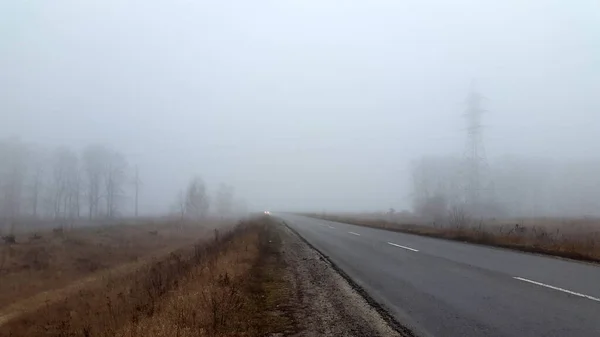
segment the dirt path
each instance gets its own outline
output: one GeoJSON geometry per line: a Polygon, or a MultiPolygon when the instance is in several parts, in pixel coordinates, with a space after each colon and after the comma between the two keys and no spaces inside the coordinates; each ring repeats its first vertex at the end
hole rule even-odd
{"type": "Polygon", "coordinates": [[[278,230],[282,243],[282,256],[287,266],[287,277],[292,289],[295,321],[300,322],[303,331],[293,336],[298,337],[329,336],[411,336],[408,331],[403,331],[400,326],[392,327],[395,323],[385,319],[383,315],[367,302],[334,268],[323,256],[313,249],[291,230],[283,225],[278,230]]]}

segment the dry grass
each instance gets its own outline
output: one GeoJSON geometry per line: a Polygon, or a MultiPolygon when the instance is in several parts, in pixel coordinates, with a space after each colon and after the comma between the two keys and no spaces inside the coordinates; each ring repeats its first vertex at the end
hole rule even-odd
{"type": "Polygon", "coordinates": [[[215,238],[209,241],[196,243],[126,274],[107,277],[97,287],[87,288],[60,301],[46,306],[33,313],[24,315],[5,324],[0,330],[0,336],[234,336],[262,336],[286,329],[291,324],[286,315],[275,315],[276,307],[286,299],[286,287],[281,275],[282,269],[273,251],[278,249],[270,237],[265,218],[240,225],[235,229],[226,233],[215,232],[215,238]]]}
{"type": "Polygon", "coordinates": [[[270,240],[268,231],[254,223],[248,227],[240,228],[226,248],[215,256],[211,256],[202,263],[194,267],[181,282],[180,286],[169,295],[158,312],[139,321],[129,321],[125,326],[115,333],[115,336],[150,336],[154,337],[167,336],[261,336],[288,329],[292,320],[283,313],[276,313],[276,309],[286,298],[286,285],[281,276],[281,268],[273,253],[278,243],[270,240]]]}
{"type": "Polygon", "coordinates": [[[439,238],[496,246],[530,252],[557,256],[593,262],[600,262],[600,222],[596,219],[527,219],[475,221],[464,214],[456,213],[451,213],[449,217],[449,224],[445,226],[430,226],[419,224],[406,224],[377,219],[367,219],[346,215],[342,216],[328,215],[308,215],[313,217],[364,226],[439,238]]]}
{"type": "Polygon", "coordinates": [[[118,225],[65,230],[58,228],[41,232],[22,233],[17,235],[15,244],[0,243],[0,311],[8,305],[46,291],[61,288],[79,280],[122,265],[134,263],[145,257],[166,252],[191,243],[200,237],[210,236],[212,230],[206,229],[213,224],[179,226],[175,226],[169,222],[144,225],[118,225]]]}

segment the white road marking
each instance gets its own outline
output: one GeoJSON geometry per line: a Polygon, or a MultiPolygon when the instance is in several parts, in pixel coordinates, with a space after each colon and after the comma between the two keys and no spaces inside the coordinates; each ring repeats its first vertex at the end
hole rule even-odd
{"type": "Polygon", "coordinates": [[[328,225],[329,228],[331,229],[335,229],[335,227],[331,226],[328,225]]]}
{"type": "Polygon", "coordinates": [[[555,290],[561,291],[569,294],[589,299],[591,300],[600,302],[600,299],[587,295],[575,292],[561,288],[549,285],[531,280],[519,277],[512,277],[515,279],[526,282],[545,287],[555,290]]]}
{"type": "Polygon", "coordinates": [[[347,232],[354,235],[360,236],[360,234],[353,232],[347,232]]]}
{"type": "Polygon", "coordinates": [[[400,245],[390,242],[387,243],[390,244],[390,245],[405,249],[410,250],[416,252],[420,251],[419,250],[404,246],[400,245]]]}

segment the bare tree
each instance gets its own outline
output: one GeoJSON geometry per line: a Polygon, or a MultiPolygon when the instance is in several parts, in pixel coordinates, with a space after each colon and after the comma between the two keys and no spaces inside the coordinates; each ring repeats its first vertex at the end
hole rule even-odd
{"type": "Polygon", "coordinates": [[[52,178],[52,189],[53,193],[52,200],[54,212],[54,218],[57,219],[61,217],[61,207],[65,192],[65,186],[66,174],[63,159],[62,161],[63,154],[61,150],[57,150],[54,155],[53,161],[52,178]]]}
{"type": "Polygon", "coordinates": [[[80,156],[71,149],[63,147],[47,152],[42,149],[22,142],[17,139],[0,139],[0,225],[6,224],[13,230],[16,222],[23,217],[38,218],[42,216],[49,216],[62,221],[73,221],[81,216],[83,206],[87,205],[89,218],[98,216],[100,211],[106,211],[106,216],[115,217],[118,213],[119,198],[123,196],[123,187],[126,181],[127,162],[124,156],[101,145],[94,145],[86,147],[80,156]],[[102,199],[107,203],[101,204],[102,199]]]}
{"type": "Polygon", "coordinates": [[[186,211],[186,199],[185,194],[183,191],[179,191],[177,195],[176,201],[174,207],[175,212],[177,213],[180,219],[180,220],[184,220],[186,211]]]}
{"type": "Polygon", "coordinates": [[[185,212],[186,216],[196,219],[205,217],[208,213],[209,205],[210,205],[209,198],[207,194],[205,184],[200,178],[196,177],[197,178],[192,179],[187,188],[185,196],[185,212]]]}
{"type": "Polygon", "coordinates": [[[45,164],[39,153],[35,155],[36,157],[33,162],[31,181],[30,193],[31,203],[31,213],[32,217],[37,218],[38,216],[38,210],[43,186],[43,182],[45,170],[45,164]]]}
{"type": "Polygon", "coordinates": [[[458,206],[453,206],[448,212],[448,226],[458,228],[466,227],[471,226],[472,220],[470,216],[464,207],[458,206]]]}
{"type": "Polygon", "coordinates": [[[79,207],[80,203],[79,198],[80,194],[79,167],[79,159],[76,153],[67,148],[60,148],[54,152],[52,176],[52,184],[54,212],[55,219],[74,219],[79,213],[79,207]]]}
{"type": "Polygon", "coordinates": [[[461,190],[457,180],[460,176],[460,160],[452,157],[423,157],[413,163],[411,169],[413,210],[417,215],[440,224],[446,217],[448,210],[449,204],[459,204],[461,201],[461,190]]]}
{"type": "Polygon", "coordinates": [[[135,175],[133,183],[134,183],[135,193],[134,197],[135,207],[134,213],[136,218],[138,217],[139,197],[140,188],[142,184],[142,182],[140,178],[139,177],[139,169],[137,165],[135,167],[135,175]]]}
{"type": "Polygon", "coordinates": [[[13,232],[17,219],[21,214],[24,187],[26,178],[28,150],[26,145],[17,139],[9,139],[0,142],[0,217],[9,223],[9,232],[13,232]]]}
{"type": "Polygon", "coordinates": [[[81,195],[82,193],[81,172],[79,164],[79,159],[76,155],[71,158],[72,160],[69,166],[69,175],[67,189],[68,201],[69,207],[68,217],[71,219],[76,219],[80,218],[81,212],[81,195]]]}
{"type": "Polygon", "coordinates": [[[123,155],[117,152],[112,152],[108,157],[104,167],[105,201],[106,199],[106,216],[109,218],[115,218],[118,214],[118,210],[119,198],[123,196],[124,191],[123,188],[126,178],[127,162],[123,155]]]}
{"type": "Polygon", "coordinates": [[[83,165],[83,171],[85,175],[85,188],[88,210],[88,216],[90,220],[99,215],[99,204],[102,196],[103,174],[103,168],[109,156],[109,151],[104,146],[98,145],[90,145],[85,148],[82,153],[83,165]]]}

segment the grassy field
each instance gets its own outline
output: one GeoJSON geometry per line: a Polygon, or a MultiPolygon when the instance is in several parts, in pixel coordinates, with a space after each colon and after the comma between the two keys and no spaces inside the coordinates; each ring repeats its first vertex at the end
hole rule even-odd
{"type": "Polygon", "coordinates": [[[184,245],[188,245],[200,238],[210,236],[215,223],[196,225],[189,224],[182,227],[178,224],[163,222],[140,225],[116,225],[65,230],[59,229],[17,234],[15,244],[0,243],[0,309],[17,301],[45,291],[61,288],[78,280],[83,280],[87,277],[109,271],[116,267],[138,263],[142,259],[168,252],[184,245]]]}
{"type": "MultiPolygon", "coordinates": [[[[41,271],[58,274],[57,269],[67,268],[70,276],[96,275],[95,280],[68,292],[48,291],[54,299],[3,321],[0,316],[0,336],[250,336],[264,336],[274,332],[290,330],[292,319],[278,308],[287,297],[282,265],[274,252],[279,249],[279,243],[270,236],[268,217],[241,223],[231,230],[210,230],[195,228],[170,228],[138,226],[134,229],[90,228],[80,233],[68,233],[65,238],[51,236],[47,238],[36,239],[37,243],[23,243],[19,249],[44,247],[62,259],[47,261],[41,271]],[[64,266],[78,258],[79,254],[58,253],[56,246],[69,250],[82,246],[95,248],[77,248],[91,261],[102,264],[96,267],[75,268],[64,266]],[[71,240],[89,240],[82,244],[71,245],[71,240]],[[142,258],[142,252],[150,253],[151,258],[142,258]],[[111,270],[106,273],[97,273],[99,269],[111,270]]],[[[25,263],[32,265],[32,259],[13,254],[4,275],[24,279],[25,273],[15,266],[25,263]]],[[[34,290],[5,296],[5,301],[21,299],[34,290]]],[[[68,284],[67,278],[62,276],[56,279],[68,284]]],[[[35,285],[38,291],[43,290],[41,285],[35,285]]]]}
{"type": "Polygon", "coordinates": [[[317,214],[304,214],[317,218],[388,230],[420,235],[509,248],[524,251],[551,255],[593,262],[600,262],[600,219],[566,219],[554,218],[475,220],[470,218],[464,214],[458,212],[449,215],[448,224],[443,226],[431,224],[427,225],[423,222],[413,221],[403,223],[402,220],[396,219],[392,221],[372,216],[367,216],[356,214],[331,215],[317,214]]]}

